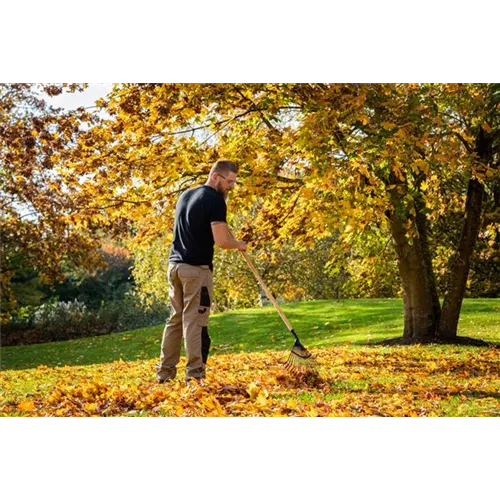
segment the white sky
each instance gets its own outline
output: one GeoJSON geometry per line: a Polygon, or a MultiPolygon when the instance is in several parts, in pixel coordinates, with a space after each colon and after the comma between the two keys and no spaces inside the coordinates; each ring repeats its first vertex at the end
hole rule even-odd
{"type": "Polygon", "coordinates": [[[90,83],[86,90],[82,92],[66,93],[53,97],[45,97],[46,101],[54,107],[60,107],[66,109],[66,110],[75,109],[81,106],[85,107],[85,108],[94,106],[97,99],[104,97],[111,91],[113,84],[111,83],[90,83]]]}

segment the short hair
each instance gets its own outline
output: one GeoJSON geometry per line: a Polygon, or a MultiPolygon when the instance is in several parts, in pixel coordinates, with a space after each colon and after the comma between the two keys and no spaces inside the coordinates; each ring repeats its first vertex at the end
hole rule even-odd
{"type": "Polygon", "coordinates": [[[237,164],[231,161],[223,159],[220,159],[215,162],[212,167],[210,171],[210,173],[220,173],[222,174],[227,173],[230,171],[236,174],[237,174],[239,168],[237,164]]]}

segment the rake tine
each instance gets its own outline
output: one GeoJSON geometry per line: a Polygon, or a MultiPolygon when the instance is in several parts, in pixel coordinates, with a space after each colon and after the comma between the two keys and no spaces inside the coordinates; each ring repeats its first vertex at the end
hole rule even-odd
{"type": "Polygon", "coordinates": [[[285,364],[285,368],[293,373],[300,374],[306,373],[307,371],[316,369],[317,365],[316,361],[312,357],[311,353],[302,345],[295,332],[292,329],[291,333],[295,336],[296,340],[285,364]]]}
{"type": "Polygon", "coordinates": [[[297,354],[292,351],[289,356],[285,364],[285,369],[295,374],[302,374],[307,372],[312,369],[314,370],[316,368],[316,364],[310,355],[306,358],[298,356],[297,354]]]}

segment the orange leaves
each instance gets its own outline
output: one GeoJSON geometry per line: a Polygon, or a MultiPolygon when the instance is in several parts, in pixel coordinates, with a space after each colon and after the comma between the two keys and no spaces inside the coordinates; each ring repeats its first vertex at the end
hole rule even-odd
{"type": "Polygon", "coordinates": [[[425,161],[420,159],[418,159],[413,162],[412,166],[412,170],[416,173],[423,172],[428,175],[430,169],[429,166],[428,162],[425,161]]]}
{"type": "MultiPolygon", "coordinates": [[[[475,133],[464,128],[469,113],[485,131],[496,126],[481,103],[487,93],[487,86],[382,84],[356,85],[327,84],[317,85],[287,84],[125,84],[116,87],[109,97],[107,110],[113,117],[79,134],[78,144],[69,163],[61,161],[82,183],[73,178],[65,181],[78,191],[77,206],[103,207],[103,223],[127,236],[133,233],[135,253],[145,253],[155,239],[171,233],[175,201],[182,190],[203,182],[211,163],[220,155],[235,159],[240,164],[242,185],[231,195],[228,213],[237,215],[236,224],[249,219],[258,229],[259,244],[269,243],[281,248],[288,240],[304,250],[341,228],[346,220],[360,233],[368,225],[381,220],[388,209],[398,210],[401,197],[383,185],[401,185],[401,195],[410,190],[425,194],[430,200],[426,208],[429,219],[443,215],[459,206],[453,193],[464,191],[458,184],[465,178],[473,158],[475,133]],[[467,97],[468,88],[481,99],[467,97]]],[[[160,297],[162,287],[136,267],[136,281],[146,294],[160,297]]],[[[473,174],[487,180],[488,171],[481,173],[476,167],[473,174]]],[[[155,276],[161,274],[160,268],[151,268],[155,276]]],[[[356,240],[344,240],[345,249],[356,240]]],[[[89,229],[83,224],[77,228],[83,232],[89,229]]],[[[65,152],[54,148],[53,155],[65,152]]]]}
{"type": "MultiPolygon", "coordinates": [[[[79,125],[89,117],[82,111],[62,111],[45,107],[39,93],[48,90],[49,95],[60,94],[64,89],[59,85],[47,86],[32,84],[21,87],[15,84],[0,84],[0,92],[4,96],[0,103],[0,142],[2,146],[2,165],[0,180],[2,198],[9,201],[2,209],[6,212],[1,224],[2,240],[2,255],[22,255],[26,262],[36,263],[47,279],[54,280],[62,277],[62,260],[74,259],[74,263],[88,268],[92,267],[92,256],[88,260],[85,254],[90,255],[97,247],[88,235],[95,226],[90,218],[88,226],[75,227],[68,217],[78,211],[84,217],[81,209],[86,205],[77,176],[70,176],[68,157],[81,129],[79,125]]],[[[12,305],[6,303],[1,312],[8,317],[12,305]]],[[[5,295],[10,293],[8,280],[4,280],[1,286],[6,288],[5,295]]],[[[1,272],[3,277],[7,266],[2,258],[1,272]]]]}
{"type": "Polygon", "coordinates": [[[359,117],[360,122],[364,125],[367,125],[369,122],[369,118],[365,115],[363,115],[359,117]]]}
{"type": "Polygon", "coordinates": [[[24,399],[17,407],[17,409],[22,412],[29,412],[33,411],[35,406],[33,401],[25,400],[24,399]]]}
{"type": "Polygon", "coordinates": [[[6,415],[45,416],[265,416],[405,416],[498,415],[498,403],[493,396],[500,390],[497,374],[499,356],[495,349],[484,349],[467,352],[460,348],[447,347],[445,351],[437,347],[415,346],[406,348],[342,347],[314,351],[319,366],[318,371],[295,375],[283,370],[286,352],[271,352],[212,356],[209,360],[207,377],[204,381],[186,384],[182,377],[163,385],[157,385],[154,376],[154,361],[121,362],[85,367],[39,368],[22,372],[1,372],[0,377],[2,392],[0,399],[0,413],[6,415]],[[32,393],[26,395],[18,386],[22,379],[28,384],[32,393]]]}
{"type": "Polygon", "coordinates": [[[389,122],[388,123],[387,121],[382,123],[383,128],[387,130],[392,130],[398,127],[395,123],[389,122]]]}
{"type": "Polygon", "coordinates": [[[268,398],[269,394],[267,390],[262,388],[258,383],[252,382],[247,388],[247,392],[250,398],[250,400],[255,402],[256,406],[260,407],[264,407],[268,405],[268,398]]]}
{"type": "Polygon", "coordinates": [[[251,400],[255,400],[260,392],[260,387],[254,382],[253,382],[247,387],[247,391],[249,396],[251,400]]]}
{"type": "Polygon", "coordinates": [[[401,165],[397,163],[399,162],[394,162],[392,165],[392,171],[396,177],[400,182],[405,182],[405,176],[401,168],[401,165]]]}

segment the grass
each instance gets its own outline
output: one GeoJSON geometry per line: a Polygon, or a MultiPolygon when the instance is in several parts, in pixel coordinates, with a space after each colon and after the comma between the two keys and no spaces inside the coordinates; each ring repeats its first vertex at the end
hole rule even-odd
{"type": "MultiPolygon", "coordinates": [[[[498,348],[441,345],[409,346],[371,346],[367,344],[401,335],[403,322],[401,300],[384,300],[348,300],[339,302],[321,301],[286,304],[283,308],[305,345],[312,350],[318,364],[317,373],[291,374],[281,368],[293,341],[273,308],[233,311],[212,316],[210,326],[213,347],[205,386],[185,385],[182,376],[182,358],[179,375],[175,382],[159,386],[154,379],[154,365],[158,359],[163,325],[99,337],[27,346],[1,348],[0,397],[0,415],[72,415],[189,416],[194,415],[331,416],[500,416],[500,356],[498,348]]],[[[459,335],[500,342],[500,299],[471,299],[465,301],[459,327],[459,335]]]]}
{"type": "MultiPolygon", "coordinates": [[[[360,299],[340,301],[318,301],[291,303],[282,307],[298,334],[303,344],[310,349],[349,344],[359,345],[401,336],[403,325],[403,313],[401,299],[360,299]]],[[[159,356],[163,325],[108,335],[42,344],[0,348],[0,369],[5,370],[28,369],[43,365],[51,367],[107,363],[119,360],[130,361],[150,359],[159,356]]],[[[293,340],[273,307],[237,310],[211,316],[209,330],[212,341],[212,354],[277,350],[285,350],[291,348],[293,340]]],[[[459,326],[459,335],[477,338],[493,342],[500,342],[500,299],[469,299],[464,301],[459,326]]]]}

